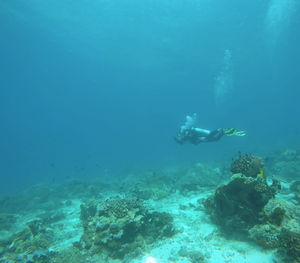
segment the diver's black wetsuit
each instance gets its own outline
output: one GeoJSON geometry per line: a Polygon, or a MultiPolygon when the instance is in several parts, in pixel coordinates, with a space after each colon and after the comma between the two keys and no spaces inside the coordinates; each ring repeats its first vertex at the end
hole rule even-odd
{"type": "Polygon", "coordinates": [[[188,128],[190,129],[185,129],[179,132],[174,139],[175,139],[175,141],[181,144],[185,142],[189,142],[193,144],[198,144],[202,142],[212,142],[220,140],[220,139],[224,134],[224,130],[221,128],[212,131],[200,129],[198,128],[188,128]]]}
{"type": "Polygon", "coordinates": [[[221,128],[217,129],[212,131],[211,132],[208,136],[207,134],[206,140],[207,138],[207,142],[211,142],[220,140],[223,136],[224,134],[224,130],[221,128]]]}

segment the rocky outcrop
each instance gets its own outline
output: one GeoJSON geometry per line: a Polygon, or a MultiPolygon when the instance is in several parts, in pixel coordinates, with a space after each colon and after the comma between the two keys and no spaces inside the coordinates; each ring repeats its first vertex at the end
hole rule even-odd
{"type": "Polygon", "coordinates": [[[268,186],[265,181],[258,178],[247,177],[242,174],[236,174],[228,184],[220,186],[216,189],[215,194],[207,199],[204,204],[213,221],[220,226],[225,233],[237,233],[235,232],[246,233],[252,227],[261,222],[263,214],[263,210],[268,201],[274,197],[276,192],[276,186],[268,186]]]}

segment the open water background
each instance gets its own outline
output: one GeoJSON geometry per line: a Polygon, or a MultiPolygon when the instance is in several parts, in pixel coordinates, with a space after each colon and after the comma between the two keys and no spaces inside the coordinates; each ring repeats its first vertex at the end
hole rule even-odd
{"type": "Polygon", "coordinates": [[[40,182],[56,182],[70,178],[88,178],[104,175],[111,178],[148,169],[184,167],[198,161],[216,165],[229,160],[239,151],[265,155],[274,150],[299,147],[300,133],[299,115],[300,73],[300,8],[297,0],[246,1],[204,0],[90,0],[80,1],[0,0],[0,193],[14,192],[40,182]],[[247,130],[247,136],[240,138],[224,138],[219,142],[200,145],[176,145],[173,138],[186,116],[195,112],[198,114],[198,126],[204,128],[235,127],[247,130]]]}

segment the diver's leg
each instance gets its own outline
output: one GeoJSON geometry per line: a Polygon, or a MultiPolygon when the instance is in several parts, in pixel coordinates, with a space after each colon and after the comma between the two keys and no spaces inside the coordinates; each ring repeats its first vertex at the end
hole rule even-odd
{"type": "Polygon", "coordinates": [[[223,138],[224,132],[222,128],[218,128],[220,129],[217,129],[213,131],[211,131],[211,132],[207,137],[208,141],[217,141],[221,139],[222,136],[223,138]]]}

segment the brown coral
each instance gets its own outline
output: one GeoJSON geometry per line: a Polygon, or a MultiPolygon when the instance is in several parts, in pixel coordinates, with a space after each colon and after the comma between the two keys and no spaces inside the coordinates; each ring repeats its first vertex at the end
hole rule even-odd
{"type": "Polygon", "coordinates": [[[238,157],[232,161],[231,166],[231,172],[234,173],[241,173],[246,176],[255,178],[260,173],[263,168],[263,161],[261,158],[251,154],[242,155],[240,152],[238,157]]]}

